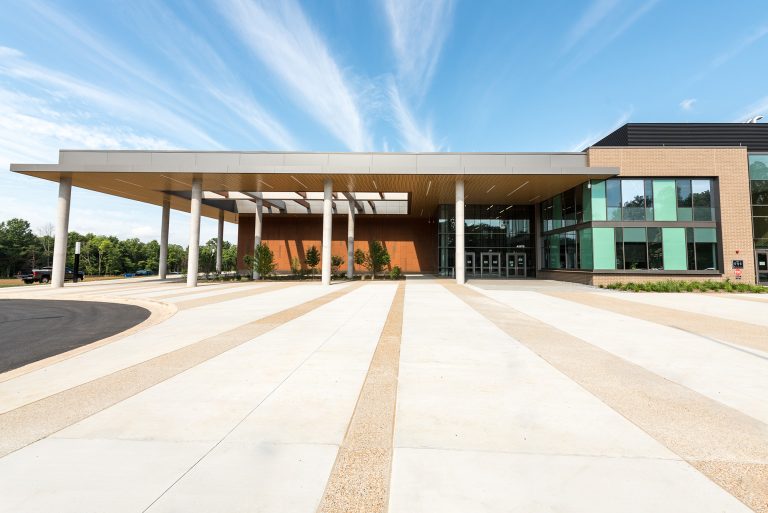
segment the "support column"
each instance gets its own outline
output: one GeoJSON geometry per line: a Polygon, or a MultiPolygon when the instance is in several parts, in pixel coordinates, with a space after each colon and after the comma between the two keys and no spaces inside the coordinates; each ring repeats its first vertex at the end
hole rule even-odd
{"type": "MultiPolygon", "coordinates": [[[[256,255],[255,248],[261,244],[262,240],[263,212],[263,201],[260,196],[256,201],[256,210],[254,222],[254,258],[256,255]]],[[[259,275],[256,271],[252,271],[253,279],[258,279],[259,275]]]]}
{"type": "Polygon", "coordinates": [[[355,210],[356,202],[353,200],[349,200],[348,226],[347,243],[347,278],[351,280],[354,275],[354,240],[355,218],[355,210]]]}
{"type": "Polygon", "coordinates": [[[68,232],[68,227],[70,211],[72,178],[68,176],[61,176],[59,182],[59,192],[58,196],[56,228],[54,245],[53,266],[51,280],[51,284],[53,288],[63,287],[65,278],[65,273],[67,254],[68,232]]]}
{"type": "Polygon", "coordinates": [[[196,287],[198,279],[200,226],[202,199],[202,182],[201,178],[194,178],[192,182],[190,220],[190,234],[188,254],[187,287],[196,287]]]}
{"type": "Polygon", "coordinates": [[[165,280],[167,276],[168,248],[169,223],[170,211],[170,197],[166,195],[163,200],[162,208],[161,225],[160,250],[159,257],[159,264],[158,275],[161,280],[165,280]]]}
{"type": "Polygon", "coordinates": [[[219,210],[218,227],[217,239],[216,254],[216,272],[221,274],[223,265],[223,249],[224,215],[224,210],[219,210]]]}
{"type": "Polygon", "coordinates": [[[464,180],[457,180],[455,192],[456,197],[455,204],[455,224],[456,228],[455,245],[455,268],[456,282],[459,284],[465,284],[465,247],[464,194],[464,180]]]}
{"type": "Polygon", "coordinates": [[[332,228],[332,209],[333,205],[332,196],[332,182],[329,178],[324,181],[323,223],[323,227],[321,255],[321,281],[323,285],[330,285],[331,281],[331,260],[332,228]]]}

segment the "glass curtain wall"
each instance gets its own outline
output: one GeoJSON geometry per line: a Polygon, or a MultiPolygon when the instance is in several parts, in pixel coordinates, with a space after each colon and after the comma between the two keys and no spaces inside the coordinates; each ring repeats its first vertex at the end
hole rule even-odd
{"type": "Polygon", "coordinates": [[[768,283],[768,154],[750,154],[749,159],[749,170],[754,242],[758,279],[759,283],[768,283]]]}
{"type": "MultiPolygon", "coordinates": [[[[467,260],[465,267],[467,278],[485,278],[535,277],[535,253],[533,229],[534,223],[534,206],[492,205],[465,205],[465,249],[467,260]]],[[[445,276],[453,276],[455,271],[455,205],[440,205],[438,209],[438,252],[439,274],[445,276]]]]}
{"type": "MultiPolygon", "coordinates": [[[[614,178],[580,186],[543,202],[541,208],[543,237],[542,246],[544,267],[551,269],[576,269],[650,271],[712,271],[720,268],[716,225],[717,213],[714,199],[715,181],[708,178],[614,178]],[[572,210],[563,206],[571,204],[581,206],[572,210]]],[[[764,202],[763,219],[768,220],[768,154],[765,158],[765,177],[756,188],[753,183],[753,201],[764,202]],[[754,190],[764,191],[755,197],[754,190]]],[[[756,239],[760,228],[768,250],[768,222],[764,226],[761,219],[756,225],[756,239]]]]}

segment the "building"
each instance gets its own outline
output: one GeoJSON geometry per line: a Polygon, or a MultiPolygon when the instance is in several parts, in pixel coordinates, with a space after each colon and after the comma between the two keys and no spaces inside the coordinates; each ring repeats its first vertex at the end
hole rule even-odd
{"type": "MultiPolygon", "coordinates": [[[[331,282],[331,255],[343,256],[348,275],[354,274],[353,249],[366,249],[371,240],[383,241],[393,260],[404,272],[435,274],[463,282],[468,278],[547,278],[592,284],[667,279],[729,279],[749,283],[768,283],[768,124],[627,124],[580,153],[330,153],[152,151],[60,151],[59,164],[11,164],[11,171],[60,182],[53,285],[62,286],[71,188],[75,186],[162,206],[160,273],[164,278],[170,208],[191,212],[190,249],[199,247],[200,215],[218,219],[220,238],[224,222],[238,222],[238,266],[246,273],[245,258],[261,240],[274,250],[279,271],[287,271],[295,258],[301,261],[311,244],[321,248],[323,283],[331,282]]],[[[188,285],[197,284],[197,250],[189,254],[188,285]]]]}

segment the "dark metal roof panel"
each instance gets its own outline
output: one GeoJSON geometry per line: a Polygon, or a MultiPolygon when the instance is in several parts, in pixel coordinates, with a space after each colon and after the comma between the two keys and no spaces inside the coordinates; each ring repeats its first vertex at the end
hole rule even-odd
{"type": "Polygon", "coordinates": [[[593,145],[596,146],[746,146],[749,151],[768,151],[768,124],[757,123],[753,124],[743,123],[629,123],[619,128],[593,145]]]}

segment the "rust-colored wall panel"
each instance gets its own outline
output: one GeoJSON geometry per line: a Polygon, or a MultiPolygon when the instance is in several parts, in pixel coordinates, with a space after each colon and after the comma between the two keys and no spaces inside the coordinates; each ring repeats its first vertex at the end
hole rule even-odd
{"type": "Polygon", "coordinates": [[[247,255],[253,255],[253,250],[255,242],[255,214],[238,214],[238,230],[237,253],[237,268],[239,273],[248,273],[248,267],[245,263],[244,258],[247,255]]]}
{"type": "MultiPolygon", "coordinates": [[[[403,272],[420,272],[431,273],[436,271],[437,245],[437,226],[426,219],[416,218],[390,218],[357,216],[355,222],[355,249],[368,250],[369,242],[375,240],[382,241],[390,254],[392,266],[399,266],[403,272]]],[[[304,265],[304,256],[307,249],[314,245],[320,250],[322,245],[322,217],[317,216],[297,217],[282,217],[265,215],[262,230],[262,241],[270,246],[274,253],[278,271],[289,271],[291,258],[297,257],[304,265]]],[[[345,261],[341,269],[346,270],[347,244],[347,216],[334,217],[332,228],[332,254],[341,256],[345,261]]],[[[240,228],[253,233],[252,218],[251,225],[240,228]]],[[[356,272],[365,270],[356,267],[356,272]]],[[[241,252],[238,246],[238,260],[241,252]]],[[[239,245],[242,236],[238,235],[239,245]]]]}

